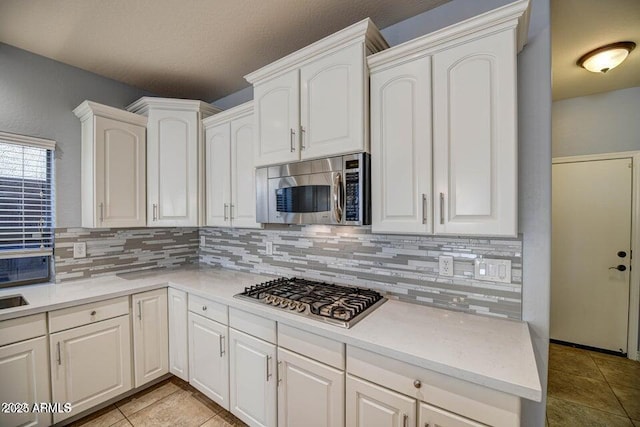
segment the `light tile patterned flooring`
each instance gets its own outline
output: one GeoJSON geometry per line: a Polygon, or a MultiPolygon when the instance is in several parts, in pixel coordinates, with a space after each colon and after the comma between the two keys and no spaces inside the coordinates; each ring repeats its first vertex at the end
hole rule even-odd
{"type": "Polygon", "coordinates": [[[549,375],[547,410],[547,422],[549,427],[568,426],[631,426],[640,427],[640,362],[619,357],[555,344],[550,344],[549,375]]]}
{"type": "Polygon", "coordinates": [[[243,422],[238,419],[185,382],[175,377],[173,377],[151,387],[73,423],[72,426],[95,427],[160,427],[164,426],[179,427],[227,427],[246,426],[243,422]]]}

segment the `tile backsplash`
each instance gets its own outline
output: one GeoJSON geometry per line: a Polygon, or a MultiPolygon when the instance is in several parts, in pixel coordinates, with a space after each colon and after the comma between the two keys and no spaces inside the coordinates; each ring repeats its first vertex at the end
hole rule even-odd
{"type": "Polygon", "coordinates": [[[59,228],[55,229],[55,241],[54,258],[56,283],[76,279],[80,279],[155,268],[172,267],[198,262],[198,228],[155,228],[109,229],[59,228]],[[73,246],[74,242],[87,242],[87,258],[73,258],[73,246]]]}
{"type": "Polygon", "coordinates": [[[199,259],[201,263],[258,273],[265,273],[286,276],[296,276],[378,289],[395,298],[410,302],[514,319],[521,319],[522,294],[522,238],[424,237],[420,236],[372,234],[369,227],[295,226],[270,226],[261,230],[214,228],[200,228],[200,236],[205,236],[205,245],[200,247],[199,259]],[[510,260],[512,264],[512,284],[474,280],[474,260],[480,256],[510,260]],[[438,275],[438,255],[454,256],[454,277],[443,277],[438,275]],[[273,242],[273,255],[266,255],[266,242],[273,242]]]}

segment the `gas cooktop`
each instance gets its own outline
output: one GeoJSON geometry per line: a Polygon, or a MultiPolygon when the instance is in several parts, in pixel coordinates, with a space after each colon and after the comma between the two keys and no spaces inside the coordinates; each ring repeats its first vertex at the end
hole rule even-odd
{"type": "Polygon", "coordinates": [[[235,295],[235,297],[259,303],[267,304],[294,313],[324,321],[332,324],[348,328],[354,325],[387,299],[374,290],[325,283],[317,281],[313,281],[294,277],[295,278],[281,278],[245,288],[244,292],[235,295]]]}

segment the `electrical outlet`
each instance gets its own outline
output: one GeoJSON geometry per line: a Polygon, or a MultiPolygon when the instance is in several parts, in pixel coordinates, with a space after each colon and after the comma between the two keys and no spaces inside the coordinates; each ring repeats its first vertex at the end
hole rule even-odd
{"type": "Polygon", "coordinates": [[[200,247],[205,246],[206,242],[205,236],[200,236],[200,247]]]}
{"type": "Polygon", "coordinates": [[[444,276],[448,276],[450,277],[454,275],[454,258],[451,256],[439,256],[439,275],[444,276]]]}
{"type": "Polygon", "coordinates": [[[511,261],[509,260],[485,258],[476,258],[474,265],[474,277],[477,279],[498,282],[511,283],[511,261]]]}
{"type": "Polygon", "coordinates": [[[86,249],[86,242],[77,242],[73,244],[73,257],[76,258],[84,258],[87,256],[86,249]]]}
{"type": "Polygon", "coordinates": [[[273,242],[266,242],[266,255],[273,255],[273,242]]]}

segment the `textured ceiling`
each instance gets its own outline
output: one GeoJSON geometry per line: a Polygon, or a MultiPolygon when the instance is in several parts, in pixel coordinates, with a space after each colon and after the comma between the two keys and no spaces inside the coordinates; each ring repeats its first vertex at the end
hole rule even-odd
{"type": "Polygon", "coordinates": [[[554,100],[582,96],[630,87],[640,86],[640,0],[552,0],[551,5],[553,96],[554,100]],[[623,64],[605,74],[591,73],[576,65],[576,61],[585,53],[603,45],[618,41],[633,41],[638,45],[623,64]]]}
{"type": "Polygon", "coordinates": [[[149,91],[159,95],[212,101],[248,85],[242,76],[366,17],[370,17],[380,29],[430,9],[448,0],[101,0],[0,0],[0,41],[149,91]]]}

